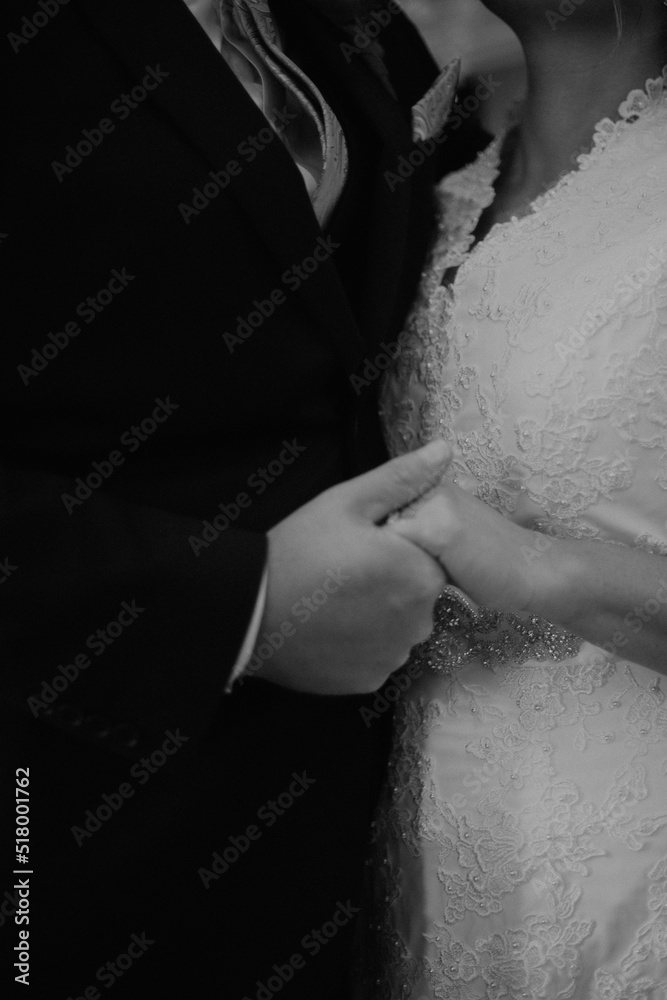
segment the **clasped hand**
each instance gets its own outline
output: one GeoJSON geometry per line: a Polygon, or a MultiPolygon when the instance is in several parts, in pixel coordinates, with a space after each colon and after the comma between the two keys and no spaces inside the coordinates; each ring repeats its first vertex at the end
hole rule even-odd
{"type": "Polygon", "coordinates": [[[408,659],[411,648],[431,634],[435,599],[449,581],[458,585],[476,602],[503,609],[518,610],[527,604],[529,581],[520,547],[531,533],[515,525],[456,487],[441,483],[452,453],[443,441],[437,441],[326,491],[292,514],[269,532],[269,579],[266,607],[259,638],[277,631],[290,637],[256,670],[256,676],[296,690],[322,694],[359,694],[375,690],[408,659]],[[297,613],[318,592],[320,596],[308,616],[297,613]],[[324,588],[324,581],[335,578],[340,585],[324,588]],[[395,511],[402,511],[408,516],[393,518],[395,511]]]}
{"type": "Polygon", "coordinates": [[[540,558],[551,544],[541,535],[514,523],[474,496],[447,482],[441,482],[426,498],[404,511],[400,518],[392,519],[389,526],[402,537],[413,542],[438,560],[452,583],[460,588],[478,604],[504,611],[519,612],[529,609],[545,565],[539,566],[540,558]]]}

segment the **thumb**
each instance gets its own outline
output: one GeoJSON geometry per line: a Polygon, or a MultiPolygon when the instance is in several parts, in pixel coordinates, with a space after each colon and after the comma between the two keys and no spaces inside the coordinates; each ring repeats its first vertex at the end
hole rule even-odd
{"type": "Polygon", "coordinates": [[[415,501],[438,484],[451,458],[451,450],[444,440],[438,439],[417,450],[393,459],[379,467],[351,481],[348,485],[353,488],[352,504],[361,515],[374,523],[379,523],[392,513],[415,501]]]}

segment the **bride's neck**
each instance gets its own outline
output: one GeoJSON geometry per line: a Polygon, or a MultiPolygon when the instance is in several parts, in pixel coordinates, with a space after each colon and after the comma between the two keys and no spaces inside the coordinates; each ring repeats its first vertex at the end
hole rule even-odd
{"type": "Polygon", "coordinates": [[[528,23],[512,24],[523,46],[527,65],[528,95],[522,110],[515,141],[503,167],[499,192],[507,203],[531,200],[574,166],[577,154],[590,150],[595,125],[604,117],[617,118],[619,105],[633,88],[642,88],[647,78],[658,76],[667,57],[667,9],[656,1],[644,4],[641,14],[633,8],[624,15],[622,37],[618,38],[613,6],[609,0],[608,23],[602,23],[599,9],[592,23],[586,24],[584,6],[579,7],[564,21],[550,25],[543,12],[528,23]]]}

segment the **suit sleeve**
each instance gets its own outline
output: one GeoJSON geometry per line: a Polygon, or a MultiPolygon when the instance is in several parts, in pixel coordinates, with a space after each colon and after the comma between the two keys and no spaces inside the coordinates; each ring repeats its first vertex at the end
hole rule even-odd
{"type": "Polygon", "coordinates": [[[59,498],[66,492],[74,493],[75,483],[49,473],[5,468],[2,477],[1,534],[6,552],[4,581],[0,591],[5,686],[17,709],[113,751],[132,755],[160,744],[165,730],[179,726],[190,737],[203,734],[220,700],[248,628],[264,570],[266,543],[262,533],[228,531],[195,558],[187,539],[201,532],[201,522],[169,511],[133,504],[98,490],[69,519],[59,498]]]}
{"type": "MultiPolygon", "coordinates": [[[[266,533],[272,525],[345,474],[348,448],[340,427],[347,418],[349,389],[336,350],[282,276],[286,264],[268,241],[246,189],[275,188],[284,200],[301,197],[309,212],[289,211],[300,260],[312,253],[316,228],[299,175],[272,139],[260,155],[247,143],[259,114],[179,0],[165,20],[181,18],[185,36],[164,25],[146,30],[147,12],[126,3],[121,46],[109,4],[69,4],[0,63],[0,82],[14,97],[1,112],[7,154],[0,163],[0,300],[4,316],[0,349],[0,564],[0,609],[3,693],[19,712],[120,753],[151,751],[163,741],[165,729],[179,727],[191,738],[204,735],[222,699],[251,621],[266,560],[266,533]],[[252,502],[226,525],[218,507],[232,508],[243,491],[252,502]],[[178,407],[166,422],[155,425],[152,414],[159,399],[178,407]],[[279,475],[258,478],[287,449],[279,475]],[[150,73],[167,75],[151,89],[141,83],[150,73]],[[223,173],[232,159],[245,167],[239,176],[223,173]],[[138,446],[128,428],[149,426],[138,446]],[[104,471],[115,452],[119,464],[110,475],[104,471]]],[[[0,19],[10,33],[34,10],[25,0],[12,0],[0,19]]],[[[323,265],[305,287],[326,281],[323,265]]]]}

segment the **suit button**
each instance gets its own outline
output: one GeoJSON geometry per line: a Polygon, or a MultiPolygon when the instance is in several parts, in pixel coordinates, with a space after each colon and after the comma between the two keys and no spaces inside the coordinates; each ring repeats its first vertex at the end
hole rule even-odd
{"type": "Polygon", "coordinates": [[[139,744],[139,735],[134,727],[122,724],[115,727],[108,736],[109,743],[116,749],[126,751],[132,750],[139,744]]]}

